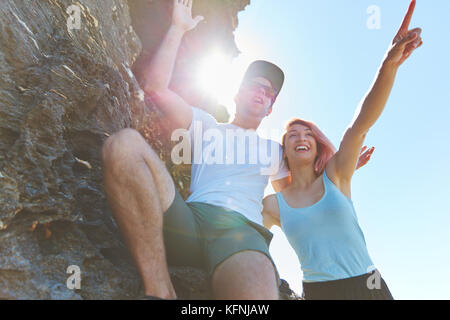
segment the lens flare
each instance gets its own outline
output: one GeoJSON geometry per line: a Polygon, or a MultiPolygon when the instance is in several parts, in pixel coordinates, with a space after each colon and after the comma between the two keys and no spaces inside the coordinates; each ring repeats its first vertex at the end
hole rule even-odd
{"type": "Polygon", "coordinates": [[[199,65],[199,69],[198,73],[197,82],[200,88],[217,100],[219,104],[227,105],[235,93],[235,85],[233,81],[233,75],[231,59],[219,50],[215,49],[203,59],[199,65]]]}

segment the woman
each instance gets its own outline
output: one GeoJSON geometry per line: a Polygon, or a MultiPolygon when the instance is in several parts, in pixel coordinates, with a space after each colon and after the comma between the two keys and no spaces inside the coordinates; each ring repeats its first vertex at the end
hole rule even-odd
{"type": "Polygon", "coordinates": [[[419,28],[407,31],[415,6],[415,0],[413,0],[400,29],[384,59],[372,88],[357,111],[357,115],[346,132],[337,151],[325,136],[313,123],[299,119],[295,119],[289,122],[282,140],[285,160],[291,171],[292,183],[281,192],[264,198],[263,221],[267,229],[276,224],[281,227],[299,258],[304,275],[303,287],[305,299],[393,299],[386,284],[376,270],[367,251],[364,236],[359,226],[351,197],[351,179],[356,167],[360,149],[368,131],[377,120],[384,108],[393,85],[398,68],[422,42],[419,28]]]}

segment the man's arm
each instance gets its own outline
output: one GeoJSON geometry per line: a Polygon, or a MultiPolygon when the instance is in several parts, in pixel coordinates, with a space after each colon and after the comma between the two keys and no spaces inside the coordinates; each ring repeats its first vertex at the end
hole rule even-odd
{"type": "Polygon", "coordinates": [[[172,75],[177,55],[178,50],[184,35],[187,31],[194,29],[203,18],[200,16],[192,19],[192,0],[183,1],[173,0],[173,9],[171,25],[158,49],[152,58],[144,73],[144,90],[152,99],[161,111],[177,126],[183,128],[188,129],[192,121],[192,108],[178,95],[169,89],[169,85],[172,75]]]}

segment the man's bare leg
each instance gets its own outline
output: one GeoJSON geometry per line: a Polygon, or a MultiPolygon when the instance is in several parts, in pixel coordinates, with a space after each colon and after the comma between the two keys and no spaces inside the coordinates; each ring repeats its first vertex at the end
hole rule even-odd
{"type": "Polygon", "coordinates": [[[165,298],[175,298],[176,294],[169,276],[164,246],[163,233],[163,214],[173,202],[175,195],[175,188],[172,179],[164,165],[157,155],[138,132],[132,129],[123,129],[110,137],[106,140],[102,150],[104,184],[107,197],[115,219],[138,268],[144,284],[145,294],[165,298]]]}
{"type": "Polygon", "coordinates": [[[214,272],[212,279],[212,285],[214,294],[216,299],[225,300],[279,300],[279,293],[276,274],[273,264],[267,256],[260,252],[254,251],[242,251],[231,256],[219,265],[214,272]]]}

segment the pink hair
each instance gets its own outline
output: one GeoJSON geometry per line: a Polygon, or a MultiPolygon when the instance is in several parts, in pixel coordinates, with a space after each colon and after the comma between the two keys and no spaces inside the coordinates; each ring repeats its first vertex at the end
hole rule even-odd
{"type": "MultiPolygon", "coordinates": [[[[317,144],[317,155],[314,166],[315,170],[318,175],[322,174],[328,162],[336,152],[336,150],[334,146],[318,127],[312,122],[298,118],[290,119],[285,128],[285,132],[282,138],[282,144],[283,152],[285,152],[285,141],[287,133],[290,127],[296,124],[304,125],[309,128],[312,132],[317,144]]],[[[284,157],[287,166],[289,169],[289,165],[287,157],[284,157]]]]}

